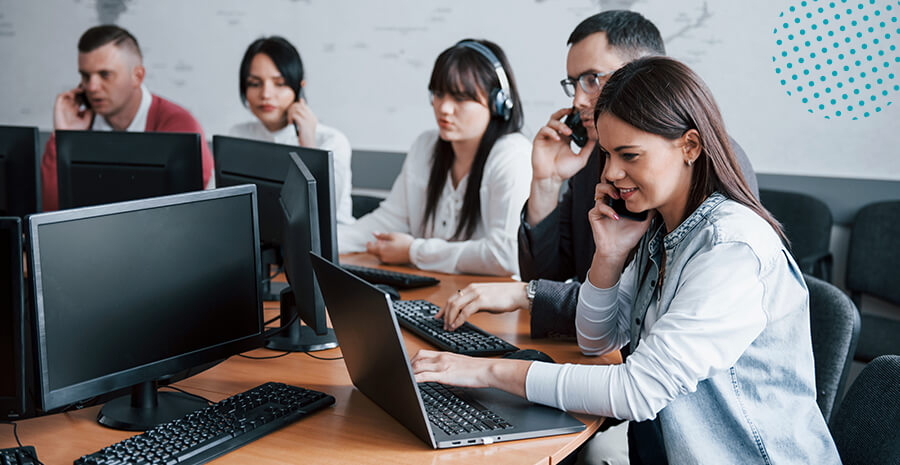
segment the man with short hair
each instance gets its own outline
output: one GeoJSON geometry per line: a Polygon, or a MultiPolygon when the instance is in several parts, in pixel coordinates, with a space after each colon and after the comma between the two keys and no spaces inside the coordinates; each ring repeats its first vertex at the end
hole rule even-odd
{"type": "MultiPolygon", "coordinates": [[[[143,82],[145,75],[140,48],[136,39],[126,30],[114,25],[102,25],[88,29],[81,37],[78,43],[78,70],[82,80],[77,88],[58,94],[54,107],[54,130],[81,130],[147,132],[179,132],[196,133],[201,135],[203,182],[206,187],[212,187],[213,159],[200,124],[182,107],[149,92],[143,82]]],[[[49,211],[58,209],[57,160],[55,136],[51,135],[46,145],[41,164],[43,209],[49,211]]]]}

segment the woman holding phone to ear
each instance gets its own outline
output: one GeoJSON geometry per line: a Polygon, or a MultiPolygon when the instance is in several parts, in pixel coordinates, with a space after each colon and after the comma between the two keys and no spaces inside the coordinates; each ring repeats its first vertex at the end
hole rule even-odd
{"type": "Polygon", "coordinates": [[[417,381],[502,389],[555,408],[630,420],[629,451],[648,464],[647,454],[666,457],[669,463],[841,463],[817,402],[807,289],[801,272],[790,254],[780,225],[760,204],[741,175],[720,114],[709,89],[689,67],[663,56],[636,59],[615,72],[605,85],[596,103],[595,116],[600,153],[607,158],[589,217],[596,249],[577,304],[576,325],[579,346],[585,355],[600,355],[627,348],[630,354],[621,365],[564,365],[508,359],[476,359],[459,355],[422,350],[411,361],[417,381]],[[621,218],[606,202],[607,197],[624,200],[628,210],[652,212],[644,222],[621,218]]]}
{"type": "Polygon", "coordinates": [[[290,145],[328,150],[333,153],[335,180],[336,221],[339,225],[353,223],[351,193],[351,147],[346,137],[338,130],[320,123],[302,95],[305,84],[303,63],[297,50],[285,38],[273,36],[259,39],[250,44],[244,55],[239,72],[239,85],[241,99],[257,119],[233,126],[229,132],[232,136],[290,145]]]}
{"type": "Polygon", "coordinates": [[[442,52],[436,60],[428,86],[437,129],[426,131],[415,140],[404,161],[403,167],[388,196],[375,211],[361,218],[355,224],[338,228],[338,242],[341,253],[367,251],[385,263],[414,265],[420,269],[450,273],[510,275],[518,270],[516,239],[519,212],[528,196],[531,174],[531,143],[520,131],[523,121],[522,106],[511,69],[502,48],[486,40],[464,40],[442,52]]]}

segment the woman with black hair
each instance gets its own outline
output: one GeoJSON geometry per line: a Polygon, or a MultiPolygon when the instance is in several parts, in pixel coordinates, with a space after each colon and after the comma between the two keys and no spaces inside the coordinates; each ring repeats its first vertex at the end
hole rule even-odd
{"type": "Polygon", "coordinates": [[[377,209],[351,225],[338,226],[338,240],[341,253],[367,251],[388,264],[409,264],[425,270],[453,273],[511,275],[517,271],[516,233],[519,213],[528,195],[531,172],[531,143],[520,132],[523,120],[521,103],[511,69],[501,48],[486,40],[464,40],[442,52],[436,60],[428,87],[438,129],[425,132],[416,139],[406,157],[403,167],[388,196],[377,209]]]}
{"type": "Polygon", "coordinates": [[[600,355],[627,348],[630,354],[621,365],[574,365],[504,359],[477,359],[454,354],[421,350],[411,361],[417,381],[477,387],[492,386],[526,397],[531,401],[566,410],[631,420],[628,445],[634,463],[650,463],[650,456],[672,463],[841,463],[816,399],[815,373],[811,342],[808,294],[803,276],[791,255],[779,223],[759,204],[741,174],[716,103],[703,81],[685,65],[664,56],[634,60],[614,73],[605,85],[596,103],[594,116],[601,156],[605,156],[589,217],[596,249],[577,304],[576,325],[579,346],[585,355],[600,355]],[[606,203],[621,200],[629,212],[649,212],[645,220],[628,219],[606,203]]]}
{"type": "Polygon", "coordinates": [[[299,54],[292,44],[282,37],[273,36],[259,39],[250,44],[242,60],[239,73],[239,88],[242,101],[257,119],[233,126],[228,134],[237,137],[328,150],[333,153],[336,214],[338,224],[353,223],[351,193],[351,146],[344,134],[333,128],[320,123],[303,96],[303,89],[306,83],[303,64],[299,54]]]}

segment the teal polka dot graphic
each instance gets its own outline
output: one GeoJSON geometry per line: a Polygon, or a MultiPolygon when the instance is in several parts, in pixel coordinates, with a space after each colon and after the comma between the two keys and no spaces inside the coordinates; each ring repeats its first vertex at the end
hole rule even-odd
{"type": "Polygon", "coordinates": [[[774,30],[777,52],[772,58],[776,78],[787,94],[798,101],[810,113],[830,118],[849,118],[855,120],[881,114],[898,96],[900,85],[897,70],[900,66],[900,52],[896,49],[900,41],[900,0],[805,0],[788,5],[788,9],[780,14],[774,30]]]}

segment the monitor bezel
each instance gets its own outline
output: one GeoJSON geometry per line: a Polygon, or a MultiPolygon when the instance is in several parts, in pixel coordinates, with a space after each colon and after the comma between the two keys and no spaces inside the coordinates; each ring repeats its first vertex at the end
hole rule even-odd
{"type": "Polygon", "coordinates": [[[10,234],[11,240],[7,243],[0,246],[9,248],[10,257],[19,257],[13,264],[14,282],[11,287],[13,294],[12,322],[13,326],[13,357],[15,388],[16,392],[15,397],[0,396],[0,418],[11,418],[15,415],[20,416],[26,413],[25,333],[25,313],[23,249],[21,219],[17,217],[0,217],[0,230],[7,230],[10,234]]]}
{"type": "Polygon", "coordinates": [[[264,321],[260,281],[261,277],[261,267],[256,197],[256,188],[253,184],[212,190],[185,193],[124,202],[57,211],[30,216],[28,225],[29,267],[33,274],[31,282],[34,297],[35,335],[37,370],[40,375],[39,381],[41,406],[45,411],[85,400],[92,397],[152,380],[179,371],[260,347],[263,341],[264,321]],[[253,334],[237,339],[160,360],[55,389],[50,388],[44,312],[39,232],[39,227],[44,225],[185,204],[246,195],[250,196],[253,224],[253,246],[257,308],[257,331],[253,334]]]}

